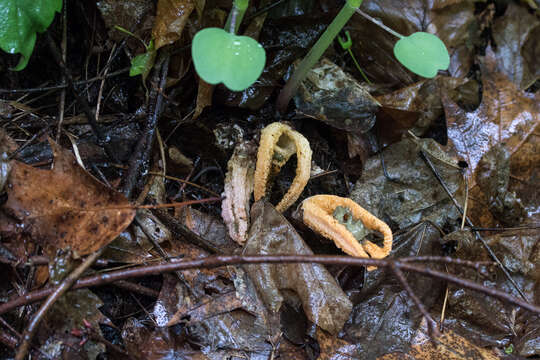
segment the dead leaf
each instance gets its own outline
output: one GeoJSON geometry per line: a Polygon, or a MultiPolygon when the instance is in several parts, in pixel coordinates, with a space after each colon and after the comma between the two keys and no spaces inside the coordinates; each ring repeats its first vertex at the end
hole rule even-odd
{"type": "Polygon", "coordinates": [[[298,113],[304,116],[316,119],[338,129],[349,131],[367,132],[372,128],[375,122],[375,115],[380,105],[370,94],[365,87],[350,75],[346,73],[338,66],[324,57],[309,71],[306,77],[299,86],[298,93],[294,98],[298,113]]]}
{"type": "MultiPolygon", "coordinates": [[[[496,299],[451,284],[449,290],[447,314],[444,326],[480,346],[506,347],[513,343],[516,356],[538,356],[540,352],[540,316],[528,313],[517,307],[506,304],[496,299]]],[[[540,243],[537,229],[507,231],[485,238],[486,242],[508,270],[515,281],[530,302],[537,303],[539,298],[538,280],[540,275],[538,271],[540,255],[540,243]]],[[[494,271],[481,274],[473,268],[456,267],[454,271],[459,278],[466,278],[492,288],[496,288],[515,296],[520,296],[514,286],[498,267],[494,271]]],[[[490,261],[491,257],[480,242],[476,240],[471,231],[458,233],[456,237],[458,247],[454,256],[463,260],[478,261],[490,261]]],[[[453,237],[453,233],[444,238],[453,237]]]]}
{"type": "MultiPolygon", "coordinates": [[[[320,264],[282,264],[276,265],[262,264],[260,265],[251,265],[245,267],[261,297],[271,312],[278,312],[286,296],[281,290],[287,289],[292,290],[299,296],[305,313],[308,319],[332,334],[339,332],[347,319],[352,307],[351,303],[329,272],[320,264]]],[[[243,251],[244,254],[312,254],[312,252],[289,222],[269,203],[265,201],[257,201],[251,209],[251,226],[247,242],[243,251]]]]}
{"type": "Polygon", "coordinates": [[[331,336],[322,330],[317,327],[316,335],[317,341],[319,345],[320,349],[320,354],[317,360],[352,360],[357,358],[356,351],[356,345],[341,339],[336,336],[331,336]]]}
{"type": "MultiPolygon", "coordinates": [[[[74,329],[78,329],[85,328],[84,322],[90,323],[93,332],[101,335],[100,324],[106,324],[110,322],[99,310],[104,304],[94,293],[87,289],[80,289],[68,292],[58,299],[47,313],[43,323],[40,327],[39,333],[40,343],[44,344],[55,338],[60,338],[65,334],[69,333],[74,329]]],[[[101,343],[90,339],[86,345],[81,349],[81,353],[86,355],[90,359],[94,359],[101,353],[105,351],[105,346],[101,343]]]]}
{"type": "Polygon", "coordinates": [[[154,9],[154,4],[145,0],[102,0],[95,3],[101,14],[106,26],[110,29],[109,34],[110,38],[115,42],[119,42],[126,37],[126,34],[116,29],[115,26],[120,26],[130,31],[137,32],[141,30],[141,24],[154,9]]]}
{"type": "Polygon", "coordinates": [[[382,105],[381,109],[377,115],[377,133],[380,138],[381,147],[384,147],[394,142],[399,141],[404,133],[414,126],[413,132],[418,136],[422,136],[428,129],[434,125],[435,121],[444,115],[444,109],[441,101],[440,88],[454,89],[466,82],[466,80],[457,78],[439,76],[433,79],[425,79],[411,85],[381,96],[376,98],[382,105]]]}
{"type": "Polygon", "coordinates": [[[540,21],[538,17],[528,11],[526,7],[517,3],[509,2],[505,13],[494,21],[492,32],[496,47],[495,53],[498,59],[501,71],[517,86],[521,89],[525,89],[532,85],[540,76],[539,42],[540,28],[540,21]]]}
{"type": "Polygon", "coordinates": [[[438,143],[431,139],[415,139],[407,138],[389,146],[380,154],[374,155],[367,160],[362,177],[356,184],[350,197],[367,210],[390,225],[402,228],[416,224],[423,220],[430,220],[441,226],[461,217],[455,207],[429,168],[419,155],[420,150],[424,151],[434,164],[454,196],[458,198],[458,202],[462,203],[460,191],[463,187],[462,177],[454,160],[444,152],[438,143]],[[384,172],[381,157],[384,161],[386,173],[384,172]]]}
{"type": "MultiPolygon", "coordinates": [[[[404,36],[408,36],[417,31],[424,31],[435,34],[444,42],[450,53],[450,62],[449,73],[455,77],[463,77],[468,73],[473,62],[473,49],[469,44],[475,41],[474,33],[469,30],[476,22],[474,14],[474,2],[467,0],[409,0],[405,2],[400,0],[371,0],[363,3],[361,10],[380,20],[386,25],[404,36]]],[[[354,15],[348,24],[353,41],[353,50],[361,67],[369,78],[376,82],[384,82],[394,84],[413,84],[416,76],[403,67],[395,58],[393,54],[393,48],[397,40],[395,36],[388,33],[361,16],[354,15]]]]}
{"type": "Polygon", "coordinates": [[[413,346],[408,353],[391,353],[378,358],[378,360],[437,360],[441,359],[454,360],[496,360],[501,359],[493,351],[481,348],[473,344],[466,339],[451,331],[447,331],[441,336],[432,341],[427,337],[420,343],[413,346]]]}
{"type": "MultiPolygon", "coordinates": [[[[386,353],[394,351],[408,351],[415,333],[421,328],[422,317],[414,303],[389,269],[381,268],[368,273],[362,278],[358,272],[357,268],[352,267],[346,270],[350,273],[349,285],[344,287],[355,305],[349,319],[343,331],[343,339],[355,345],[355,359],[374,359],[386,353]]],[[[439,229],[429,222],[423,222],[413,227],[408,231],[398,234],[394,240],[396,246],[390,254],[390,258],[398,258],[410,256],[442,256],[441,236],[439,229]]],[[[405,273],[406,279],[413,291],[428,310],[439,308],[444,290],[444,284],[436,279],[424,277],[411,273],[405,273]]],[[[441,266],[430,265],[431,268],[437,268],[444,271],[441,266]]],[[[353,348],[348,348],[351,353],[353,348]]]]}
{"type": "Polygon", "coordinates": [[[63,249],[69,247],[80,255],[89,254],[108,244],[130,224],[135,214],[128,201],[123,195],[105,186],[80,167],[70,152],[51,141],[51,145],[55,155],[53,170],[41,170],[16,161],[12,162],[12,169],[7,185],[8,200],[3,207],[3,211],[16,219],[22,232],[29,233],[34,241],[42,245],[48,253],[54,255],[56,249],[63,249]]]}
{"type": "MultiPolygon", "coordinates": [[[[468,162],[468,170],[473,173],[483,155],[497,144],[504,143],[510,154],[516,153],[531,134],[537,129],[540,122],[540,93],[532,94],[521,91],[502,73],[497,69],[498,63],[492,50],[488,48],[484,59],[481,65],[483,90],[482,102],[474,112],[466,112],[450,99],[443,90],[442,96],[447,122],[449,140],[459,156],[468,162]]],[[[474,177],[469,184],[471,188],[475,182],[474,177]]]]}
{"type": "Polygon", "coordinates": [[[204,109],[205,108],[212,105],[212,98],[214,91],[215,85],[210,84],[199,78],[198,88],[195,111],[193,115],[192,119],[195,120],[199,117],[204,109]]]}
{"type": "Polygon", "coordinates": [[[152,34],[155,40],[155,46],[156,50],[166,45],[173,43],[179,39],[191,13],[195,9],[195,4],[193,0],[158,0],[157,12],[152,34]]]}

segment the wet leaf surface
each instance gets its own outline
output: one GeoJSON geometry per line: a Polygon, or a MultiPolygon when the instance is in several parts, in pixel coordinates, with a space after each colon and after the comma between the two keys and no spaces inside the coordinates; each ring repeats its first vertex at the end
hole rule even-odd
{"type": "MultiPolygon", "coordinates": [[[[540,335],[540,330],[537,325],[539,320],[538,315],[525,314],[517,307],[510,306],[489,297],[453,286],[449,286],[448,316],[445,322],[446,326],[461,335],[481,346],[509,347],[512,343],[517,355],[524,356],[537,355],[540,351],[539,341],[540,335]]],[[[506,232],[486,238],[488,244],[508,270],[529,301],[538,301],[538,251],[540,242],[536,230],[523,230],[516,232],[506,232]]],[[[517,291],[499,269],[488,277],[482,276],[470,269],[459,269],[459,275],[518,296],[517,291]]],[[[478,261],[491,260],[480,242],[474,240],[474,236],[465,234],[459,237],[460,240],[455,256],[462,259],[478,261]]]]}
{"type": "MultiPolygon", "coordinates": [[[[472,1],[464,0],[453,1],[437,0],[409,0],[405,1],[393,0],[366,1],[362,5],[361,10],[380,20],[386,25],[404,36],[408,36],[415,32],[424,31],[435,34],[444,42],[450,53],[450,75],[457,77],[461,77],[467,74],[472,64],[474,52],[468,46],[469,42],[475,39],[475,34],[471,32],[471,27],[475,25],[474,6],[472,1]]],[[[403,67],[394,57],[393,52],[394,45],[398,39],[359,15],[354,15],[349,24],[353,41],[353,50],[355,54],[366,54],[366,56],[357,56],[360,64],[368,77],[376,82],[384,82],[402,86],[412,84],[415,80],[416,76],[403,67]]]]}
{"type": "MultiPolygon", "coordinates": [[[[300,298],[304,311],[309,319],[323,329],[333,334],[340,330],[347,319],[351,308],[351,303],[334,279],[322,265],[314,264],[293,264],[275,265],[266,264],[258,266],[245,266],[246,270],[250,276],[264,302],[272,312],[278,312],[286,298],[285,289],[293,290],[300,298]]],[[[260,201],[255,203],[251,211],[252,223],[246,244],[243,251],[244,254],[313,254],[295,230],[287,221],[272,205],[265,201],[260,201]]]]}
{"type": "Polygon", "coordinates": [[[362,178],[357,182],[351,194],[352,199],[373,214],[384,220],[392,227],[404,228],[425,220],[432,221],[440,226],[450,223],[458,219],[459,215],[452,202],[427,165],[419,155],[422,149],[432,160],[454,196],[460,198],[459,190],[463,186],[460,172],[454,160],[449,157],[436,142],[431,139],[413,139],[407,138],[398,143],[389,146],[379,155],[373,156],[367,160],[362,178]],[[384,161],[387,177],[384,172],[381,157],[384,161]]]}
{"type": "MultiPolygon", "coordinates": [[[[355,345],[355,355],[362,358],[371,359],[393,351],[408,351],[412,340],[420,324],[422,318],[415,308],[411,300],[390,271],[386,269],[378,269],[367,274],[364,285],[361,289],[351,289],[347,291],[353,296],[354,306],[353,311],[344,329],[343,339],[355,345]]],[[[438,229],[428,222],[422,222],[408,231],[396,236],[390,257],[397,258],[407,256],[432,255],[440,255],[442,250],[440,242],[441,236],[438,229]]],[[[407,280],[415,293],[428,309],[438,304],[443,293],[443,284],[437,280],[423,277],[412,274],[406,274],[407,280]]]]}
{"type": "Polygon", "coordinates": [[[425,360],[438,359],[461,360],[469,359],[484,360],[493,360],[500,359],[500,356],[492,351],[475,345],[466,338],[462,337],[455,333],[448,331],[438,338],[435,344],[426,337],[420,340],[406,353],[397,353],[389,354],[379,357],[378,360],[425,360]]]}
{"type": "Polygon", "coordinates": [[[69,247],[81,255],[90,253],[109,243],[129,225],[135,214],[124,196],[108,188],[99,182],[78,165],[75,159],[70,153],[51,142],[55,155],[55,162],[52,170],[42,170],[14,161],[7,186],[8,200],[1,210],[15,218],[23,232],[29,233],[33,240],[54,254],[55,250],[69,247]]]}
{"type": "Polygon", "coordinates": [[[156,50],[164,46],[172,43],[180,39],[183,30],[188,20],[191,13],[195,7],[194,1],[190,0],[158,0],[157,12],[152,33],[155,40],[155,46],[156,50]]]}
{"type": "MultiPolygon", "coordinates": [[[[418,30],[438,35],[451,52],[450,69],[431,80],[422,80],[397,62],[392,51],[397,39],[356,13],[345,26],[353,39],[353,53],[372,84],[365,84],[350,55],[335,42],[323,54],[331,63],[309,87],[282,117],[276,114],[274,99],[291,73],[293,63],[303,57],[342,5],[330,0],[289,0],[262,14],[258,14],[270,1],[252,2],[238,32],[262,41],[268,59],[260,80],[243,92],[230,92],[222,86],[208,87],[199,82],[192,65],[190,44],[197,29],[222,26],[232,3],[200,0],[104,1],[67,5],[66,67],[72,72],[76,93],[87,101],[110,148],[106,152],[70,86],[64,88],[63,69],[53,58],[46,37],[62,47],[63,17],[57,17],[47,34],[37,40],[35,52],[25,72],[3,71],[0,80],[0,155],[21,148],[14,159],[35,167],[0,161],[0,178],[10,184],[6,164],[16,164],[19,184],[0,188],[0,270],[6,274],[0,285],[0,298],[7,302],[58,282],[80,263],[67,249],[68,245],[79,255],[107,244],[107,251],[91,269],[95,272],[174,261],[243,252],[221,219],[219,202],[172,209],[138,210],[134,225],[126,228],[134,214],[130,203],[111,189],[125,182],[142,136],[152,135],[152,118],[161,137],[147,150],[149,171],[135,174],[141,181],[134,194],[140,204],[151,205],[220,195],[231,181],[224,176],[235,146],[244,140],[259,142],[260,130],[273,121],[289,123],[309,140],[313,153],[312,174],[302,197],[324,194],[348,196],[387,222],[395,232],[393,256],[448,255],[471,261],[493,261],[467,226],[461,231],[461,216],[419,154],[423,150],[462,207],[467,197],[467,213],[476,228],[499,228],[480,232],[530,301],[539,304],[540,141],[538,83],[540,26],[536,6],[540,1],[406,0],[369,0],[360,8],[407,37],[418,30]],[[130,60],[145,50],[139,40],[112,29],[117,24],[131,31],[148,44],[154,34],[160,48],[156,58],[170,58],[164,88],[158,90],[153,67],[144,87],[140,77],[129,78],[130,60]],[[65,148],[76,147],[87,170],[110,187],[102,186],[67,156],[48,171],[54,158],[46,136],[57,137],[65,148]],[[383,106],[377,108],[366,94],[370,111],[358,112],[357,91],[361,85],[383,106]],[[106,227],[92,213],[106,214],[110,221],[126,211],[126,218],[106,227]],[[361,127],[343,125],[354,113],[365,121],[361,127]],[[65,106],[57,106],[65,88],[65,106]]],[[[370,272],[355,267],[283,264],[194,269],[130,280],[130,288],[117,284],[70,292],[49,311],[33,343],[31,358],[95,359],[267,359],[484,358],[536,358],[540,356],[540,317],[481,294],[412,273],[405,274],[407,281],[437,322],[441,317],[445,292],[448,288],[443,335],[434,343],[427,340],[425,321],[392,273],[381,268],[370,272]],[[127,355],[111,348],[117,344],[127,355]],[[91,322],[92,334],[83,323],[91,322]]],[[[266,203],[250,210],[248,178],[226,193],[243,210],[229,228],[252,227],[244,253],[339,254],[340,250],[292,218],[290,223],[266,203]]],[[[420,263],[519,297],[515,288],[496,266],[483,265],[478,269],[420,263]]],[[[24,331],[38,304],[1,315],[17,331],[24,331]]],[[[271,192],[270,200],[282,198],[294,175],[295,161],[284,167],[271,192]]],[[[0,358],[14,358],[17,338],[3,324],[0,333],[0,358]]],[[[12,67],[17,61],[0,52],[0,70],[12,67]]]]}
{"type": "Polygon", "coordinates": [[[521,91],[503,74],[496,69],[498,65],[492,51],[489,48],[481,65],[483,94],[480,106],[474,112],[467,112],[443,94],[443,99],[448,129],[448,137],[456,151],[468,164],[468,170],[474,172],[482,156],[497,144],[504,143],[507,150],[512,154],[518,152],[523,143],[536,129],[540,123],[540,94],[531,94],[521,91]]]}
{"type": "MultiPolygon", "coordinates": [[[[69,293],[59,299],[47,313],[47,315],[39,335],[42,342],[46,343],[51,341],[60,339],[75,329],[89,330],[84,325],[85,321],[90,325],[93,332],[100,334],[100,324],[110,321],[98,310],[103,304],[99,298],[88,289],[80,289],[69,293]]],[[[89,359],[94,359],[100,353],[105,351],[105,346],[102,344],[93,340],[89,340],[81,349],[81,354],[86,354],[89,359]]],[[[71,345],[63,345],[68,347],[71,345]]]]}
{"type": "Polygon", "coordinates": [[[379,107],[378,103],[361,84],[335,64],[324,58],[311,69],[306,78],[302,83],[294,99],[298,112],[302,115],[316,119],[336,128],[353,132],[366,132],[372,128],[375,122],[375,114],[379,107]]]}
{"type": "Polygon", "coordinates": [[[508,3],[508,6],[503,16],[499,17],[493,24],[493,38],[497,47],[495,53],[500,62],[502,72],[516,85],[521,89],[525,89],[532,85],[540,76],[540,61],[538,57],[540,53],[540,48],[538,44],[538,37],[540,34],[540,20],[538,16],[531,12],[523,5],[516,3],[508,3]]]}

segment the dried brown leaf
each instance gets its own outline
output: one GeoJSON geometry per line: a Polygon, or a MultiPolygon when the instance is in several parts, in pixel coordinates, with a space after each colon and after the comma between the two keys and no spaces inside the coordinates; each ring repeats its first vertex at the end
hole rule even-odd
{"type": "Polygon", "coordinates": [[[173,43],[179,39],[191,13],[195,9],[195,4],[193,0],[159,0],[158,4],[156,17],[152,34],[155,40],[155,46],[156,50],[166,45],[173,43]]]}
{"type": "Polygon", "coordinates": [[[70,152],[51,142],[55,157],[53,170],[41,170],[16,161],[12,162],[12,169],[7,185],[8,200],[3,207],[3,211],[18,220],[22,231],[31,235],[33,241],[42,245],[50,254],[54,254],[55,250],[69,247],[80,255],[91,253],[108,244],[130,224],[135,214],[128,201],[123,195],[105,186],[80,167],[70,152]]]}

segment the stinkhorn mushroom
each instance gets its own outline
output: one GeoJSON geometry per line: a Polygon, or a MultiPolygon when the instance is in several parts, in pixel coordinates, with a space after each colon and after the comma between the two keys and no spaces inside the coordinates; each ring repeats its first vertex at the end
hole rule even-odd
{"type": "MultiPolygon", "coordinates": [[[[304,200],[301,205],[303,222],[313,230],[331,240],[341,249],[350,256],[379,259],[386,257],[390,252],[392,248],[393,235],[387,224],[370,213],[351,199],[332,195],[317,195],[304,200]],[[366,234],[361,231],[352,231],[360,224],[354,224],[359,220],[367,229],[379,232],[383,235],[383,248],[380,247],[368,240],[355,238],[355,233],[362,233],[362,237],[366,234]],[[345,218],[352,215],[353,219],[345,218]]],[[[373,270],[375,267],[368,267],[368,270],[373,270]]]]}
{"type": "Polygon", "coordinates": [[[254,197],[256,202],[264,197],[268,188],[269,179],[277,174],[293,154],[297,154],[297,166],[295,178],[289,189],[280,202],[276,205],[276,209],[280,212],[284,211],[297,200],[309,180],[310,175],[312,151],[308,141],[304,136],[294,130],[289,126],[285,124],[276,122],[269,125],[262,130],[261,135],[254,178],[254,197]]]}

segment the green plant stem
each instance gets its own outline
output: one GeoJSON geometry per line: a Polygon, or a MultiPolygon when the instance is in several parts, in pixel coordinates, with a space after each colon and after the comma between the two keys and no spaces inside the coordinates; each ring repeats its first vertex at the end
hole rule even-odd
{"type": "Polygon", "coordinates": [[[382,21],[376,19],[370,16],[359,9],[354,10],[359,14],[361,15],[386,31],[400,39],[404,38],[404,36],[390,28],[383,24],[382,21]]]}
{"type": "Polygon", "coordinates": [[[335,18],[322,35],[317,41],[300,64],[279,94],[276,105],[277,109],[282,113],[286,111],[288,104],[295,93],[300,83],[306,76],[308,72],[320,58],[325,51],[333,41],[339,32],[355,12],[355,11],[360,5],[362,1],[358,0],[354,1],[348,0],[347,2],[335,18]]]}
{"type": "Polygon", "coordinates": [[[236,34],[238,30],[243,18],[246,11],[249,5],[249,0],[234,0],[233,7],[230,12],[225,25],[224,29],[228,31],[233,34],[236,34]]]}

